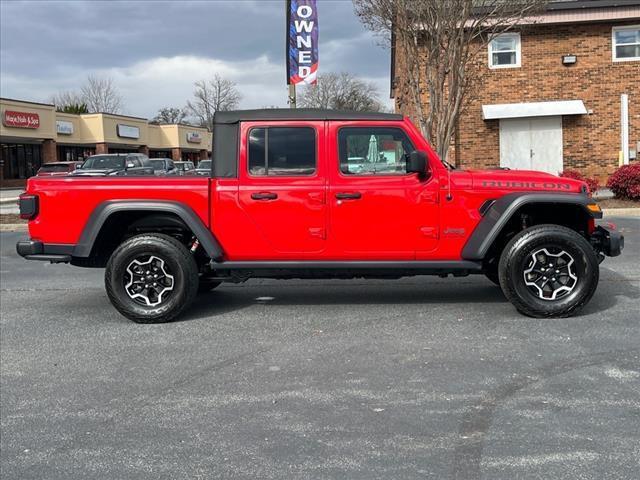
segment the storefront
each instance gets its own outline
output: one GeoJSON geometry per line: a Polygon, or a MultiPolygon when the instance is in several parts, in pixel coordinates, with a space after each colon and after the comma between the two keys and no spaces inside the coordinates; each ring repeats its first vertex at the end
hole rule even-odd
{"type": "Polygon", "coordinates": [[[0,127],[0,183],[2,187],[23,186],[28,178],[34,175],[43,163],[58,161],[81,161],[94,154],[139,152],[155,157],[194,161],[209,158],[212,146],[212,135],[207,129],[183,124],[167,125],[149,124],[146,118],[99,113],[78,115],[56,112],[53,105],[0,98],[0,113],[2,120],[0,127]]]}
{"type": "Polygon", "coordinates": [[[42,149],[40,144],[36,143],[23,143],[2,143],[0,146],[0,163],[2,163],[2,172],[3,178],[10,179],[24,179],[34,175],[42,164],[42,149]]]}

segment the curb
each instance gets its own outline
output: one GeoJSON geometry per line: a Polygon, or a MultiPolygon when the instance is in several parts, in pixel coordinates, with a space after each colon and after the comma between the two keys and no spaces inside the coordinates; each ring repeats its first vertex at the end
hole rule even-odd
{"type": "Polygon", "coordinates": [[[625,216],[640,217],[640,208],[636,207],[632,207],[630,208],[607,208],[603,209],[603,215],[608,216],[625,216]]]}
{"type": "Polygon", "coordinates": [[[0,224],[0,232],[27,232],[28,230],[28,226],[25,222],[24,224],[0,224]]]}

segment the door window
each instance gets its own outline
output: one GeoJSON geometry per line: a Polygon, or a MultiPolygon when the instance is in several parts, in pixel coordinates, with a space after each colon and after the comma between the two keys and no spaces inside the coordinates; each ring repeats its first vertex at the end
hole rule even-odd
{"type": "Polygon", "coordinates": [[[313,175],[316,171],[316,142],[315,129],[308,127],[269,127],[267,128],[254,128],[250,130],[248,138],[248,169],[251,176],[306,176],[313,175]]]}
{"type": "Polygon", "coordinates": [[[370,127],[347,127],[339,130],[338,137],[340,165],[340,171],[346,175],[406,175],[406,155],[413,151],[414,147],[404,132],[398,128],[370,127]]]}

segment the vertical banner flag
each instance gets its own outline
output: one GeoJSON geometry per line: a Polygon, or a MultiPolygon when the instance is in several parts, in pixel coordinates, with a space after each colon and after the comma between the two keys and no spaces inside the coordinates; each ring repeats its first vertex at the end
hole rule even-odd
{"type": "Polygon", "coordinates": [[[295,85],[300,83],[313,84],[317,83],[318,56],[318,20],[316,4],[316,0],[287,0],[287,21],[288,35],[287,40],[288,60],[287,83],[295,85]]]}

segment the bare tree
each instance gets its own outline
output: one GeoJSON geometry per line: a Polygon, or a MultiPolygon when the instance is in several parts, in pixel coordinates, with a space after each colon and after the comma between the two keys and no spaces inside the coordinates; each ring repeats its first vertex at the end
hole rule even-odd
{"type": "Polygon", "coordinates": [[[172,107],[162,107],[158,112],[152,120],[152,122],[160,124],[177,124],[183,122],[187,114],[187,112],[183,109],[172,107]]]}
{"type": "Polygon", "coordinates": [[[233,81],[224,78],[216,73],[211,79],[195,81],[194,99],[187,102],[186,108],[189,113],[199,121],[200,125],[205,126],[212,130],[213,124],[213,117],[216,111],[226,111],[231,110],[237,107],[242,97],[233,81]]]}
{"type": "Polygon", "coordinates": [[[101,78],[89,75],[86,82],[81,88],[80,93],[83,101],[87,106],[91,113],[101,112],[106,113],[121,113],[123,101],[122,97],[115,86],[112,78],[101,78]]]}
{"type": "Polygon", "coordinates": [[[77,109],[84,105],[84,112],[81,113],[87,113],[88,109],[84,103],[82,96],[78,92],[72,91],[61,91],[49,97],[49,102],[55,105],[57,111],[61,112],[71,110],[77,109]]]}
{"type": "Polygon", "coordinates": [[[425,136],[435,147],[443,160],[447,156],[456,125],[473,92],[481,86],[486,70],[481,65],[488,43],[501,34],[512,30],[526,19],[538,13],[549,0],[353,0],[355,11],[365,26],[385,38],[393,50],[396,72],[402,71],[399,83],[395,84],[396,98],[402,102],[402,106],[415,120],[425,136]]]}
{"type": "Polygon", "coordinates": [[[346,72],[339,73],[328,73],[319,75],[317,85],[310,85],[303,88],[298,99],[298,104],[302,107],[362,111],[379,111],[383,109],[376,86],[371,83],[363,81],[346,72]]]}

